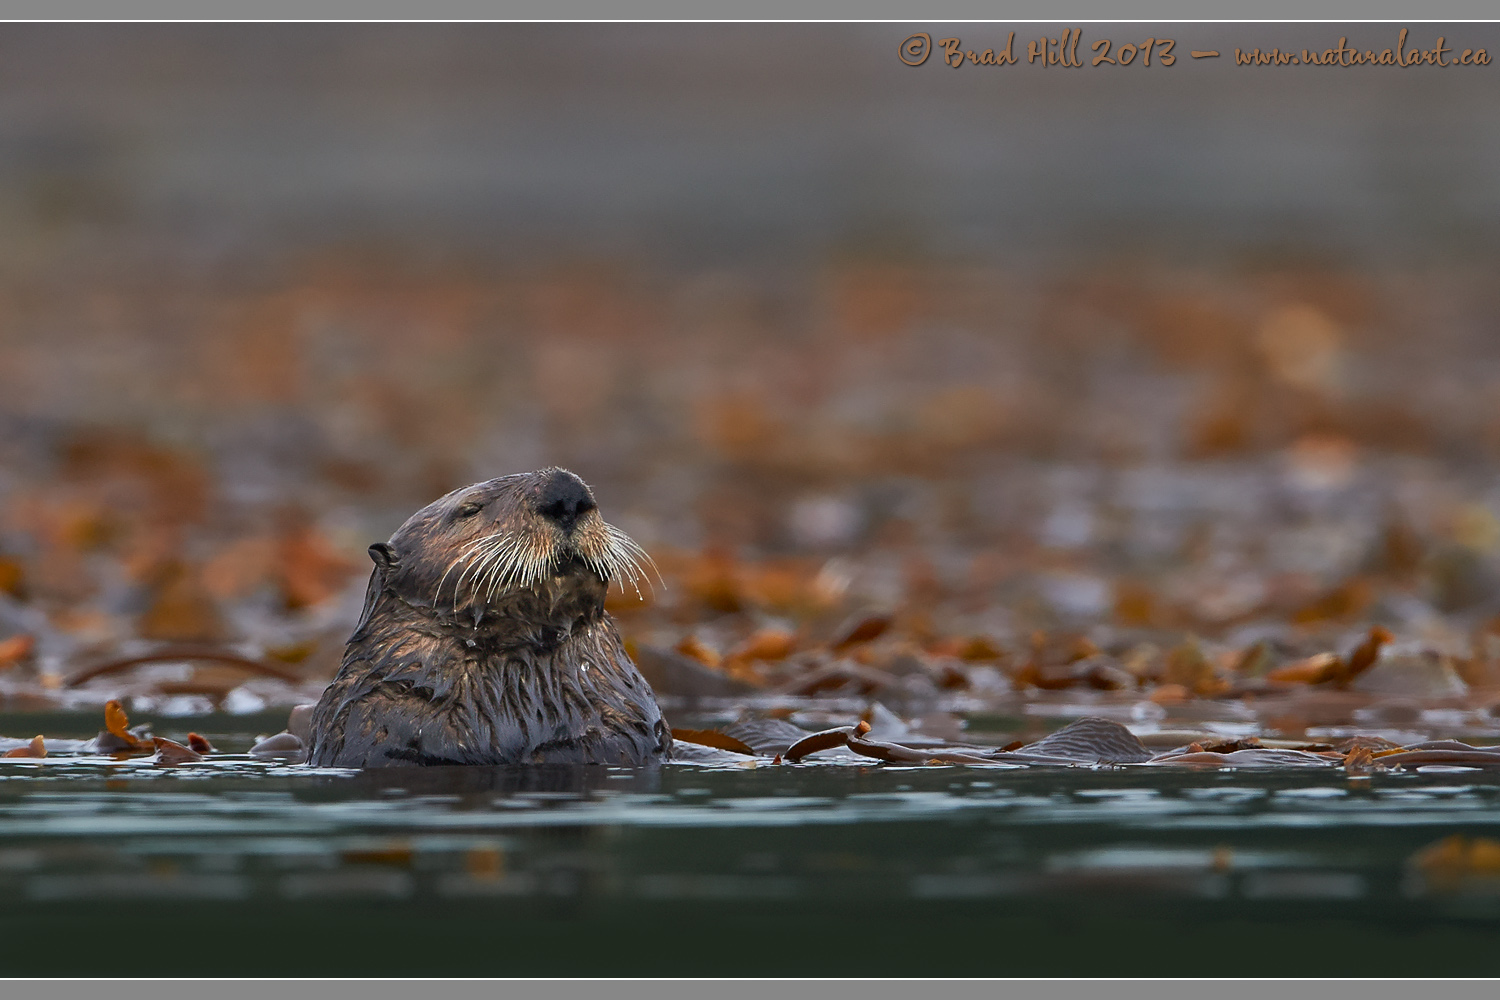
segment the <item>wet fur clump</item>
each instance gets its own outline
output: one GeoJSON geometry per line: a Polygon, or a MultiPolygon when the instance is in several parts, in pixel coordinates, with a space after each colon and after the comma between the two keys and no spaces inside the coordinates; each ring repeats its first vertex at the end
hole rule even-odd
{"type": "Polygon", "coordinates": [[[611,581],[637,590],[645,580],[650,558],[622,532],[602,520],[588,486],[567,470],[547,469],[478,483],[451,493],[414,514],[388,541],[370,547],[375,562],[361,619],[348,643],[340,670],[314,710],[309,764],[324,766],[369,767],[411,765],[567,763],[637,764],[666,758],[672,742],[653,693],[628,656],[603,602],[611,581]]]}

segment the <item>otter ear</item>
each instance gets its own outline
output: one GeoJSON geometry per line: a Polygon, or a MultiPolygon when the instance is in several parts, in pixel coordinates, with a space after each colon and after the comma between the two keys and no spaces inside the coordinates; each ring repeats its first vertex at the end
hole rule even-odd
{"type": "Polygon", "coordinates": [[[394,549],[389,544],[381,542],[370,546],[368,551],[375,564],[367,588],[366,597],[360,618],[349,641],[356,641],[362,637],[376,603],[385,587],[388,574],[398,566],[399,559],[394,549]]]}

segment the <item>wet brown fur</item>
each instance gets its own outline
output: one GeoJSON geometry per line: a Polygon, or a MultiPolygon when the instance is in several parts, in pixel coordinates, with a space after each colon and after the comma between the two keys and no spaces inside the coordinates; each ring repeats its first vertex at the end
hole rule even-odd
{"type": "Polygon", "coordinates": [[[666,758],[672,742],[653,693],[628,656],[603,602],[611,578],[626,586],[638,579],[640,550],[602,520],[583,481],[563,470],[549,469],[478,483],[450,494],[414,514],[387,542],[370,547],[374,568],[361,620],[349,640],[340,671],[314,710],[309,763],[322,766],[371,767],[411,765],[561,763],[641,764],[666,758]]]}

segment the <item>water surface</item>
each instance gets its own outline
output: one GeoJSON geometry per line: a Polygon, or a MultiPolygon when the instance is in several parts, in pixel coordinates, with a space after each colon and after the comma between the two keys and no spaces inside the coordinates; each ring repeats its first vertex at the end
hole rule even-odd
{"type": "Polygon", "coordinates": [[[69,755],[0,762],[0,949],[7,972],[435,974],[1083,974],[1496,972],[1484,942],[1500,925],[1500,882],[1480,870],[1440,885],[1412,856],[1448,835],[1500,836],[1500,776],[1472,769],[1348,778],[1341,771],[1293,772],[908,767],[837,761],[774,766],[451,768],[379,772],[318,769],[250,758],[243,720],[218,717],[165,723],[163,736],[205,731],[224,752],[201,764],[161,768],[145,758],[69,755]]]}

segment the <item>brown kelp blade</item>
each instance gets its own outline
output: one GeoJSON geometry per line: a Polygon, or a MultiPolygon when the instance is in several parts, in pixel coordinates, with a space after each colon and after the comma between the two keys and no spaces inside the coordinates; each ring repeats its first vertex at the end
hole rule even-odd
{"type": "Polygon", "coordinates": [[[674,741],[680,741],[753,756],[756,751],[740,740],[716,730],[698,730],[673,728],[672,733],[674,741]]]}
{"type": "Polygon", "coordinates": [[[47,752],[43,735],[37,735],[25,746],[13,748],[2,755],[6,758],[46,758],[47,752]]]}
{"type": "Polygon", "coordinates": [[[152,741],[156,751],[154,762],[158,764],[170,766],[203,761],[205,757],[186,746],[168,739],[157,737],[153,737],[152,741]]]}
{"type": "Polygon", "coordinates": [[[810,734],[789,747],[783,755],[786,760],[795,762],[812,753],[841,746],[847,745],[850,738],[862,736],[870,730],[869,724],[861,720],[856,726],[837,727],[810,734]]]}

